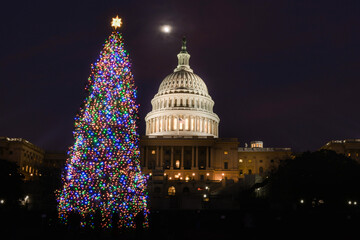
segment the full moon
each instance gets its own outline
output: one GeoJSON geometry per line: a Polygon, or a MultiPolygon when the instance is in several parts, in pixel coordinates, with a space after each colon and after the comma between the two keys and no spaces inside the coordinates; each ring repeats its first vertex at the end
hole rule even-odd
{"type": "Polygon", "coordinates": [[[165,25],[161,26],[161,31],[165,33],[170,33],[171,31],[171,26],[169,25],[165,25]]]}

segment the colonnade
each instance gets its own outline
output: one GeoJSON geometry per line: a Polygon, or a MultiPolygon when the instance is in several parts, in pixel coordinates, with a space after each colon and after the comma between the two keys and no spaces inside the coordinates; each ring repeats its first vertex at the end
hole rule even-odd
{"type": "Polygon", "coordinates": [[[161,98],[154,100],[152,100],[152,107],[153,111],[167,108],[182,107],[186,107],[199,109],[208,111],[212,112],[214,103],[212,100],[206,99],[200,99],[185,97],[173,97],[171,98],[167,98],[165,99],[161,98]]]}
{"type": "Polygon", "coordinates": [[[157,133],[171,132],[176,131],[187,131],[203,133],[218,136],[218,122],[211,119],[205,117],[193,116],[161,116],[149,119],[146,123],[146,135],[157,133]]]}
{"type": "MultiPolygon", "coordinates": [[[[143,160],[143,167],[150,169],[154,167],[157,168],[161,168],[165,167],[166,169],[164,158],[165,160],[164,153],[164,146],[156,146],[155,150],[152,150],[148,147],[144,147],[140,150],[145,153],[145,157],[143,160]],[[151,155],[155,157],[155,161],[153,166],[150,165],[150,161],[151,155]]],[[[205,151],[205,159],[200,159],[199,152],[199,146],[191,146],[191,169],[208,169],[211,165],[211,157],[213,149],[207,146],[203,147],[205,151]]],[[[183,170],[184,168],[185,155],[184,152],[184,146],[181,146],[181,154],[179,159],[175,159],[174,154],[174,148],[176,147],[171,146],[170,161],[170,167],[169,165],[170,170],[174,169],[178,169],[183,170]]]]}

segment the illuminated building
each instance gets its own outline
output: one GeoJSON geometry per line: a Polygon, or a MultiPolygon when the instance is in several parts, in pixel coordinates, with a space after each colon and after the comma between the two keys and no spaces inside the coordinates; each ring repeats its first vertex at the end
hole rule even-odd
{"type": "Polygon", "coordinates": [[[344,155],[353,159],[360,163],[360,139],[346,139],[344,140],[333,140],[327,143],[322,147],[320,148],[323,149],[332,150],[340,154],[344,154],[344,155]]]}
{"type": "Polygon", "coordinates": [[[263,174],[278,166],[279,161],[289,157],[291,153],[290,148],[263,148],[263,143],[259,141],[253,142],[251,148],[239,148],[238,138],[221,138],[218,131],[220,119],[213,111],[214,102],[208,92],[206,84],[199,76],[194,73],[189,64],[190,55],[187,51],[185,38],[182,47],[178,56],[178,64],[173,73],[165,77],[151,102],[152,110],[145,116],[146,128],[146,135],[140,139],[141,164],[143,172],[150,175],[150,180],[148,188],[152,201],[152,207],[159,208],[173,207],[188,208],[197,208],[201,202],[194,199],[201,198],[203,202],[209,201],[209,196],[215,194],[225,187],[243,180],[248,175],[263,174]],[[181,198],[181,203],[170,204],[168,196],[181,198]],[[241,162],[240,159],[244,159],[249,162],[241,162]]]}
{"type": "Polygon", "coordinates": [[[158,92],[151,101],[152,107],[152,111],[145,116],[146,126],[146,136],[209,136],[218,137],[218,127],[220,119],[213,111],[214,102],[208,92],[207,87],[203,80],[197,75],[193,71],[190,67],[189,63],[190,55],[187,51],[185,38],[180,52],[177,56],[178,58],[178,65],[174,72],[167,76],[160,85],[158,92]]]}
{"type": "Polygon", "coordinates": [[[40,170],[43,162],[45,151],[24,139],[18,138],[0,137],[0,159],[6,160],[11,162],[15,162],[19,167],[20,172],[25,176],[25,180],[30,180],[37,177],[41,176],[40,170]]]}
{"type": "Polygon", "coordinates": [[[281,162],[282,161],[291,158],[292,152],[290,148],[263,148],[263,141],[254,141],[249,145],[252,147],[239,147],[238,150],[239,172],[240,176],[244,176],[246,174],[250,175],[251,174],[255,174],[259,175],[263,177],[268,175],[272,171],[276,170],[281,162]]]}

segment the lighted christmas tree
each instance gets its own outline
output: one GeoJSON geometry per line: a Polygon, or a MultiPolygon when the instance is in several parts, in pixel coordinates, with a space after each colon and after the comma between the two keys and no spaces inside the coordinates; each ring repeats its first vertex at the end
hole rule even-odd
{"type": "Polygon", "coordinates": [[[132,73],[129,56],[124,47],[122,34],[117,31],[121,24],[121,20],[117,17],[113,19],[112,25],[114,30],[105,43],[99,59],[92,65],[91,72],[86,89],[88,93],[83,105],[75,119],[75,129],[73,133],[75,141],[68,152],[69,156],[67,160],[63,177],[63,186],[58,195],[58,205],[59,217],[66,223],[73,214],[80,216],[81,226],[86,227],[94,227],[96,222],[103,228],[111,228],[116,226],[122,228],[135,228],[141,222],[142,227],[148,227],[148,217],[146,183],[146,178],[141,171],[139,158],[139,136],[137,132],[138,106],[136,102],[136,89],[132,73]],[[136,219],[143,214],[143,221],[136,221],[136,219]]]}

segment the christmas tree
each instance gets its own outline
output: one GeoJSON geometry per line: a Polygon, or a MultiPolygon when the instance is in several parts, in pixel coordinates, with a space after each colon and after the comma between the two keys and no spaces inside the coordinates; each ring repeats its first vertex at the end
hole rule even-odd
{"type": "Polygon", "coordinates": [[[141,172],[139,157],[139,136],[137,132],[138,106],[135,102],[136,96],[136,89],[132,73],[129,56],[124,47],[122,34],[117,31],[121,24],[121,19],[115,17],[112,23],[114,30],[106,41],[100,54],[100,58],[92,65],[91,72],[86,89],[88,94],[79,113],[75,118],[74,143],[70,148],[63,176],[63,186],[58,195],[58,208],[59,216],[66,224],[74,214],[79,217],[81,226],[93,228],[97,226],[104,228],[118,227],[123,228],[134,228],[141,223],[142,227],[148,227],[148,217],[146,183],[146,178],[141,172]],[[140,217],[144,221],[136,221],[140,217]]]}

